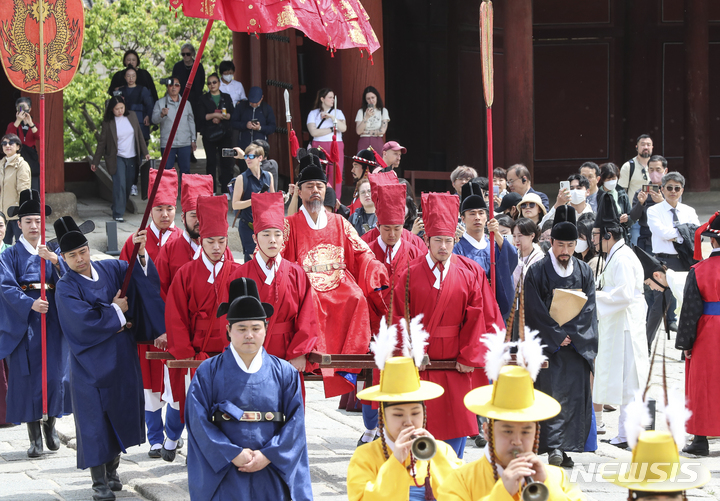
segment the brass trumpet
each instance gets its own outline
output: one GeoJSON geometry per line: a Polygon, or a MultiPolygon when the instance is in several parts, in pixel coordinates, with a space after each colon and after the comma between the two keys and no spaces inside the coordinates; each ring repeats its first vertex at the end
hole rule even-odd
{"type": "Polygon", "coordinates": [[[411,446],[411,454],[418,460],[428,461],[433,458],[437,451],[437,446],[436,442],[433,438],[425,436],[415,437],[411,446]]]}
{"type": "MultiPolygon", "coordinates": [[[[532,477],[524,477],[525,486],[523,488],[521,494],[521,501],[547,501],[549,497],[549,491],[547,487],[544,483],[533,480],[532,477]]],[[[514,457],[517,457],[522,451],[517,449],[516,448],[513,452],[514,457]]]]}

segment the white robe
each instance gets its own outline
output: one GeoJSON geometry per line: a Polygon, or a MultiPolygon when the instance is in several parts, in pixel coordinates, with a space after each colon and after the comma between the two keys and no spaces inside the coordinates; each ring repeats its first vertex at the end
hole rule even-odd
{"type": "Polygon", "coordinates": [[[598,354],[596,358],[593,391],[593,403],[601,404],[627,405],[634,397],[635,392],[645,385],[649,368],[646,329],[646,314],[647,308],[643,291],[644,274],[642,265],[631,249],[621,241],[612,248],[604,270],[598,279],[598,287],[596,295],[599,335],[598,354]]]}

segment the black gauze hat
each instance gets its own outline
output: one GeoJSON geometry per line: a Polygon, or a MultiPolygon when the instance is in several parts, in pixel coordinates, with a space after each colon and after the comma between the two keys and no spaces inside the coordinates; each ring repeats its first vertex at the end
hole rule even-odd
{"type": "Polygon", "coordinates": [[[461,201],[460,213],[463,214],[469,210],[481,209],[486,210],[488,209],[487,205],[484,199],[480,185],[476,182],[468,182],[462,186],[461,195],[462,203],[461,201]]]}
{"type": "Polygon", "coordinates": [[[598,196],[597,211],[594,228],[599,228],[602,233],[606,233],[608,230],[620,228],[620,216],[618,212],[616,204],[612,196],[609,192],[598,191],[598,196]]]}
{"type": "Polygon", "coordinates": [[[240,321],[253,320],[263,320],[271,316],[274,312],[273,306],[267,303],[262,303],[260,299],[258,290],[255,281],[248,278],[243,277],[234,280],[230,283],[228,302],[220,304],[217,313],[217,318],[227,314],[227,320],[230,325],[240,321]]]}
{"type": "MultiPolygon", "coordinates": [[[[20,192],[19,206],[13,206],[8,208],[8,216],[12,217],[17,216],[21,218],[25,216],[37,216],[41,215],[40,194],[35,190],[27,189],[20,192]]],[[[52,209],[46,205],[45,208],[45,216],[48,216],[52,214],[52,209]]]]}
{"type": "Polygon", "coordinates": [[[579,239],[579,234],[576,225],[576,212],[574,208],[566,205],[562,205],[556,209],[551,232],[551,238],[556,240],[565,241],[571,241],[579,239]]]}
{"type": "Polygon", "coordinates": [[[646,252],[646,251],[638,246],[633,247],[635,253],[642,265],[644,273],[644,280],[651,279],[655,271],[666,272],[663,264],[660,260],[646,252]]]}
{"type": "Polygon", "coordinates": [[[60,252],[63,253],[69,252],[89,244],[88,241],[71,216],[63,216],[53,224],[59,244],[60,252]]]}

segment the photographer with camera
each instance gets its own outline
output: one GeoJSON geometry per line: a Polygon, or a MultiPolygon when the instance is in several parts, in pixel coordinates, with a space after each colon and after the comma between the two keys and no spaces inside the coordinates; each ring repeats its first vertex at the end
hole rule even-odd
{"type": "Polygon", "coordinates": [[[37,125],[31,115],[32,107],[31,99],[27,97],[22,97],[16,100],[16,118],[14,122],[9,123],[5,134],[15,134],[21,141],[20,155],[29,165],[31,172],[31,183],[32,189],[39,190],[39,181],[40,169],[39,160],[36,142],[39,138],[39,134],[37,125]]]}

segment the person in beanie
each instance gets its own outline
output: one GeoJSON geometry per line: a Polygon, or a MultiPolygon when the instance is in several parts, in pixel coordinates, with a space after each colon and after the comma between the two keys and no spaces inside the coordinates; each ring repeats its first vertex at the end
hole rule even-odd
{"type": "Polygon", "coordinates": [[[551,396],[560,402],[562,409],[559,415],[542,423],[539,452],[548,452],[550,465],[570,467],[575,463],[565,452],[582,452],[586,450],[595,450],[597,441],[593,410],[590,379],[598,349],[598,336],[594,277],[591,268],[585,263],[573,256],[578,235],[575,218],[575,211],[572,207],[562,206],[557,208],[551,233],[551,247],[546,256],[527,270],[525,281],[525,317],[530,328],[538,331],[549,360],[549,368],[540,372],[535,384],[537,389],[551,396]],[[558,289],[581,291],[586,299],[576,315],[561,325],[552,315],[558,309],[567,311],[568,305],[556,303],[553,309],[553,301],[558,289]]]}
{"type": "Polygon", "coordinates": [[[317,317],[314,305],[315,293],[303,268],[282,258],[280,252],[284,243],[283,229],[285,224],[283,198],[282,193],[252,193],[254,228],[254,238],[258,251],[252,260],[241,265],[232,274],[229,280],[245,277],[253,280],[258,286],[261,299],[266,303],[272,305],[275,312],[267,326],[267,335],[263,346],[268,353],[288,361],[301,375],[305,371],[311,372],[306,356],[315,348],[317,340],[317,317]]]}
{"type": "MultiPolygon", "coordinates": [[[[43,431],[48,450],[59,450],[60,443],[55,427],[56,418],[72,413],[68,378],[69,362],[69,350],[59,323],[55,298],[55,285],[67,270],[65,263],[41,241],[41,213],[40,196],[36,190],[24,190],[20,195],[20,205],[11,209],[17,216],[22,235],[15,244],[0,255],[0,360],[6,359],[9,371],[7,396],[3,403],[8,403],[5,418],[8,423],[26,423],[30,440],[29,458],[39,457],[43,450],[43,431]],[[47,349],[48,420],[42,423],[42,353],[41,316],[43,312],[46,316],[47,349]],[[45,259],[45,276],[46,300],[41,299],[41,259],[45,259]]],[[[52,214],[52,210],[45,206],[45,216],[52,214]]]]}
{"type": "MultiPolygon", "coordinates": [[[[624,425],[628,406],[646,378],[649,369],[648,348],[645,325],[647,309],[644,293],[644,275],[642,265],[631,248],[626,244],[615,202],[610,195],[601,194],[598,201],[598,210],[593,231],[593,243],[605,256],[605,266],[597,281],[596,299],[598,322],[598,351],[595,363],[593,390],[593,402],[597,405],[620,405],[618,435],[607,442],[624,449],[628,446],[624,425]]],[[[605,428],[601,408],[594,412],[599,433],[605,428]]]]}
{"type": "MultiPolygon", "coordinates": [[[[420,370],[421,379],[439,384],[445,389],[445,394],[427,405],[427,429],[437,438],[450,444],[461,459],[467,437],[478,435],[477,418],[463,406],[462,399],[474,386],[473,370],[483,365],[483,348],[480,342],[480,335],[491,330],[493,325],[505,326],[487,280],[479,266],[475,270],[460,262],[461,257],[452,254],[460,198],[446,193],[422,193],[422,203],[428,253],[411,261],[394,284],[393,323],[397,324],[408,316],[414,318],[422,314],[421,324],[430,335],[427,351],[430,360],[451,360],[456,362],[454,370],[420,370]]],[[[481,377],[480,385],[488,383],[481,377]]]]}
{"type": "Polygon", "coordinates": [[[93,485],[93,501],[115,500],[114,492],[123,489],[117,470],[120,460],[120,453],[145,441],[144,398],[136,341],[151,340],[165,333],[164,305],[159,296],[159,277],[152,261],[145,253],[146,234],[144,229],[133,238],[140,246],[136,265],[133,269],[127,296],[121,297],[121,288],[129,263],[114,259],[91,261],[89,243],[72,218],[66,215],[54,223],[61,254],[69,269],[57,283],[55,296],[60,324],[70,348],[70,387],[77,439],[77,466],[81,469],[90,468],[93,485]]]}
{"type": "Polygon", "coordinates": [[[483,457],[456,470],[440,486],[440,498],[444,501],[506,500],[520,498],[527,477],[546,486],[550,500],[585,500],[581,491],[570,483],[568,477],[561,468],[544,464],[539,458],[540,423],[557,415],[561,410],[560,404],[550,396],[533,388],[533,383],[546,358],[536,333],[524,328],[524,339],[516,343],[504,343],[506,331],[500,330],[495,334],[487,334],[482,338],[488,349],[484,364],[487,378],[494,383],[473,390],[465,396],[464,403],[469,410],[488,419],[483,425],[483,432],[487,441],[483,457]],[[510,359],[509,349],[517,345],[517,366],[504,365],[510,359]]]}
{"type": "Polygon", "coordinates": [[[417,346],[418,360],[407,356],[392,357],[396,343],[396,328],[384,325],[373,344],[376,364],[381,371],[379,383],[358,393],[358,398],[379,403],[380,407],[379,429],[380,439],[358,447],[351,458],[348,468],[347,485],[349,501],[367,501],[385,499],[400,500],[436,500],[436,493],[443,483],[462,462],[449,445],[441,441],[435,441],[437,451],[430,460],[416,459],[411,450],[414,440],[419,437],[435,438],[426,429],[426,402],[438,398],[445,391],[440,385],[427,381],[421,381],[416,363],[422,363],[424,352],[423,343],[428,335],[420,329],[421,339],[413,332],[416,343],[410,347],[405,342],[403,350],[409,355],[413,353],[412,346],[417,346]]]}
{"type": "MultiPolygon", "coordinates": [[[[315,307],[318,318],[318,334],[317,351],[334,354],[365,354],[371,340],[370,314],[380,317],[387,312],[382,297],[382,290],[390,284],[384,264],[377,261],[366,243],[361,240],[352,226],[340,215],[327,213],[323,205],[327,180],[318,158],[313,155],[299,152],[301,172],[297,182],[302,202],[299,212],[286,219],[285,244],[282,257],[303,267],[316,294],[315,307]]],[[[330,397],[344,394],[354,390],[357,370],[336,373],[331,369],[323,369],[325,396],[330,397]]]]}
{"type": "MultiPolygon", "coordinates": [[[[162,352],[167,346],[167,336],[163,335],[155,341],[155,345],[138,345],[138,352],[143,379],[148,440],[150,443],[149,458],[159,458],[164,437],[164,426],[162,414],[164,385],[165,381],[164,373],[166,369],[162,360],[146,359],[146,352],[162,352]]],[[[168,243],[179,237],[181,231],[174,225],[175,210],[178,188],[178,178],[175,169],[164,169],[152,208],[150,224],[145,231],[146,237],[145,249],[152,263],[157,263],[160,249],[168,243]]],[[[119,259],[128,262],[131,257],[137,232],[130,235],[123,246],[119,259]]],[[[154,186],[159,170],[149,169],[149,191],[154,186]]],[[[162,294],[162,289],[158,289],[157,293],[162,294]]]]}
{"type": "MultiPolygon", "coordinates": [[[[227,218],[228,209],[226,196],[202,196],[197,199],[197,213],[201,244],[192,261],[186,264],[176,273],[167,295],[165,314],[169,334],[167,351],[177,360],[190,359],[204,360],[212,354],[221,352],[227,346],[223,321],[215,318],[214,313],[222,302],[226,301],[231,275],[240,265],[225,258],[226,253],[228,225],[227,218]]],[[[162,459],[173,462],[183,429],[186,383],[186,379],[190,374],[189,369],[168,369],[171,388],[166,388],[164,398],[171,403],[172,411],[167,411],[179,419],[167,425],[167,437],[161,451],[162,459]]]]}
{"type": "Polygon", "coordinates": [[[198,369],[189,388],[185,415],[188,429],[188,484],[191,498],[196,501],[237,499],[241,497],[259,501],[308,501],[313,500],[306,439],[304,408],[298,371],[287,362],[267,353],[263,346],[267,332],[267,319],[273,317],[273,306],[261,302],[255,282],[247,277],[231,281],[228,299],[217,308],[217,318],[228,318],[223,323],[230,345],[219,355],[203,362],[198,369]]]}
{"type": "Polygon", "coordinates": [[[720,275],[718,266],[720,262],[720,212],[716,212],[707,223],[698,228],[695,234],[695,259],[701,261],[692,267],[687,276],[675,347],[685,351],[686,365],[686,394],[689,408],[692,413],[687,423],[687,432],[694,435],[693,442],[683,448],[683,452],[705,456],[709,454],[708,436],[716,436],[720,429],[717,418],[720,411],[720,381],[718,377],[719,371],[714,356],[718,351],[718,344],[714,336],[720,324],[720,275]],[[702,236],[710,238],[712,252],[707,259],[702,260],[701,241],[702,236]]]}

